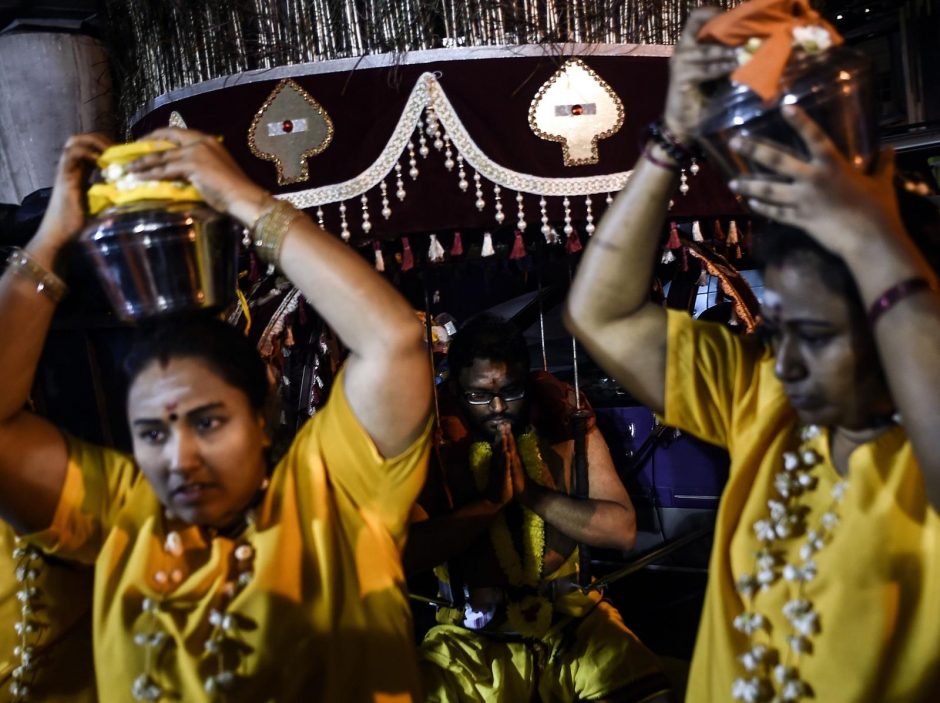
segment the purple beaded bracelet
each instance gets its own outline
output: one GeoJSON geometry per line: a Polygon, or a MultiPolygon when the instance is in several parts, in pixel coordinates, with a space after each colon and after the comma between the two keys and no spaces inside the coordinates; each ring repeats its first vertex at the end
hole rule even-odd
{"type": "Polygon", "coordinates": [[[868,313],[869,324],[873,326],[881,316],[902,300],[921,291],[934,289],[931,284],[925,277],[912,277],[896,284],[887,289],[870,307],[868,313]]]}

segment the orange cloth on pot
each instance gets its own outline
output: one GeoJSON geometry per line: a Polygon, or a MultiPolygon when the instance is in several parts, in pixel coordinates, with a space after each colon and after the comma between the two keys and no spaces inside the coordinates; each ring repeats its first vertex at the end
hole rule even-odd
{"type": "Polygon", "coordinates": [[[763,41],[751,60],[734,71],[731,76],[732,80],[746,85],[763,98],[769,100],[776,96],[780,80],[792,51],[794,27],[819,26],[828,32],[834,46],[842,43],[842,38],[838,31],[810,6],[809,0],[752,0],[710,20],[698,33],[699,41],[710,41],[734,47],[745,45],[750,39],[757,38],[763,41]]]}

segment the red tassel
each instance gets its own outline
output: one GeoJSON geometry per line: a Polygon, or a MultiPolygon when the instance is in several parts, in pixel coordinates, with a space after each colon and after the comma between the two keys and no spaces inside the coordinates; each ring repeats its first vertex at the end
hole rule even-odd
{"type": "Polygon", "coordinates": [[[681,269],[683,272],[687,272],[689,267],[688,264],[688,251],[686,247],[682,247],[681,252],[681,269]]]}
{"type": "Polygon", "coordinates": [[[253,283],[258,282],[260,275],[258,264],[258,257],[254,250],[250,250],[248,255],[249,257],[249,281],[253,283]]]}
{"type": "Polygon", "coordinates": [[[509,260],[517,260],[525,257],[527,254],[523,237],[521,232],[517,230],[515,233],[515,237],[512,249],[509,256],[509,260]]]}
{"type": "Polygon", "coordinates": [[[568,236],[566,242],[566,249],[568,253],[572,254],[582,250],[582,245],[576,231],[572,231],[568,236]]]}
{"type": "Polygon", "coordinates": [[[406,237],[402,237],[402,244],[403,248],[402,257],[401,271],[407,271],[414,268],[414,259],[408,238],[406,237]]]}
{"type": "Polygon", "coordinates": [[[458,256],[463,255],[464,252],[462,243],[461,234],[460,232],[455,232],[454,238],[451,250],[450,252],[451,256],[458,256]]]}
{"type": "Polygon", "coordinates": [[[714,224],[713,239],[717,242],[724,242],[725,238],[725,235],[722,229],[720,221],[715,220],[714,224]]]}
{"type": "Polygon", "coordinates": [[[667,248],[672,249],[678,249],[682,246],[679,237],[679,233],[677,224],[674,220],[670,225],[670,233],[666,245],[667,248]]]}

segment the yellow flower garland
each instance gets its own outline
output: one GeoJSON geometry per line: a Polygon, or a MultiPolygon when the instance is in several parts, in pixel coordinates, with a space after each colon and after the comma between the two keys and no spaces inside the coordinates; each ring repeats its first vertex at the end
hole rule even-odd
{"type": "MultiPolygon", "coordinates": [[[[545,543],[544,522],[538,514],[524,506],[520,506],[523,518],[522,533],[522,559],[516,549],[505,516],[501,513],[495,519],[489,530],[489,535],[498,561],[510,584],[517,587],[537,587],[541,580],[545,543]]],[[[551,625],[552,605],[543,597],[531,595],[507,606],[507,616],[512,630],[527,636],[542,637],[551,625]]],[[[538,446],[538,438],[535,432],[526,432],[515,439],[523,466],[529,479],[544,487],[552,487],[553,483],[538,446]]],[[[475,442],[470,449],[470,466],[477,489],[482,493],[488,486],[494,447],[489,442],[475,442]]]]}

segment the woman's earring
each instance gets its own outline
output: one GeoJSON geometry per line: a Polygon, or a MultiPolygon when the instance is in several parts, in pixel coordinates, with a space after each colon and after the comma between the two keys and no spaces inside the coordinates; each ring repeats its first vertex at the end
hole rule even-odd
{"type": "Polygon", "coordinates": [[[268,488],[270,484],[270,479],[267,477],[265,477],[260,486],[260,491],[266,491],[268,488]]]}

